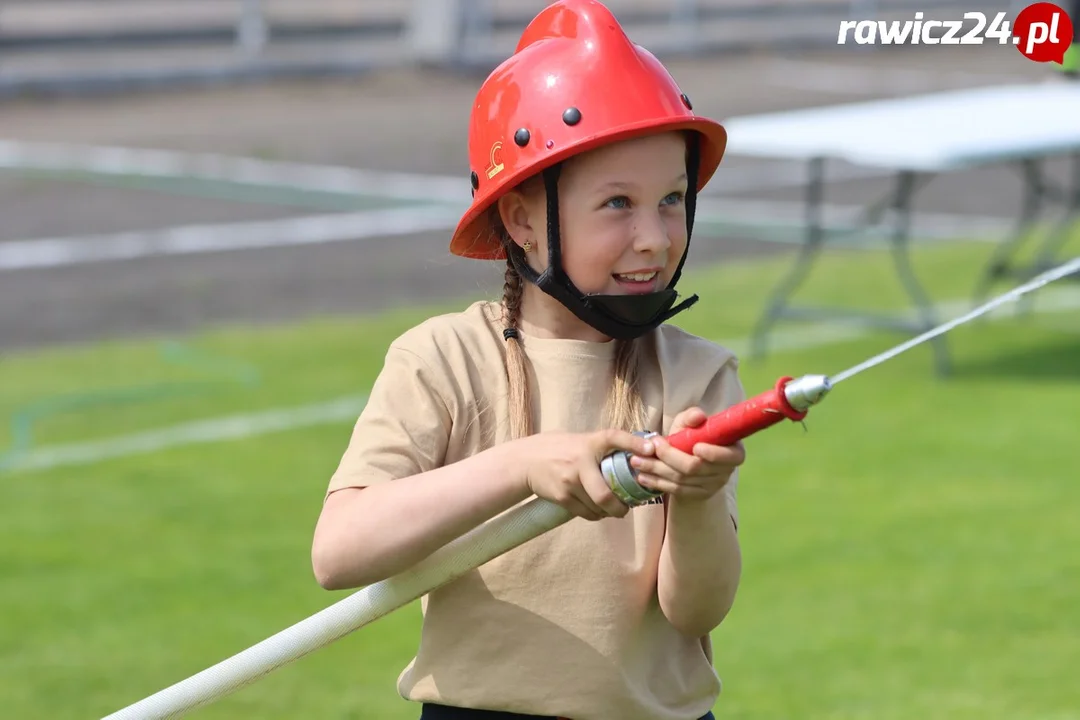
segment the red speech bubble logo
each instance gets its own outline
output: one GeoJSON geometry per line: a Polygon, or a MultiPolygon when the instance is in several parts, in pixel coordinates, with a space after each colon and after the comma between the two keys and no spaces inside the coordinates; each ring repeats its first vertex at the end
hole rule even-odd
{"type": "Polygon", "coordinates": [[[1059,64],[1063,63],[1064,57],[1073,40],[1073,22],[1069,15],[1058,5],[1046,2],[1038,2],[1024,8],[1017,16],[1013,30],[1013,41],[1020,53],[1030,60],[1041,63],[1053,61],[1059,64]]]}

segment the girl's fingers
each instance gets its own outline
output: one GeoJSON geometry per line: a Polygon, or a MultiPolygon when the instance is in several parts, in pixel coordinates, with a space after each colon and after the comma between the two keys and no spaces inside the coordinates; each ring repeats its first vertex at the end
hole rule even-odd
{"type": "Polygon", "coordinates": [[[709,493],[704,489],[697,486],[679,483],[651,474],[646,473],[638,475],[638,482],[646,489],[652,491],[674,496],[691,497],[706,497],[709,493]]]}
{"type": "Polygon", "coordinates": [[[655,458],[683,475],[693,475],[699,472],[705,461],[699,457],[685,453],[672,446],[664,438],[654,438],[655,458]]]}
{"type": "Polygon", "coordinates": [[[719,446],[700,443],[693,448],[694,455],[708,463],[735,467],[743,464],[746,458],[745,449],[741,441],[731,446],[719,446]]]}
{"type": "Polygon", "coordinates": [[[669,494],[680,488],[679,484],[652,474],[646,473],[639,473],[637,477],[637,481],[644,489],[654,492],[669,494]]]}
{"type": "Polygon", "coordinates": [[[622,450],[637,455],[645,456],[652,455],[655,449],[652,439],[646,439],[623,430],[607,429],[592,434],[591,445],[595,455],[595,462],[600,462],[605,456],[614,451],[622,450]]]}
{"type": "Polygon", "coordinates": [[[590,507],[575,494],[571,494],[563,504],[566,509],[574,515],[589,521],[597,521],[603,518],[604,514],[595,509],[595,506],[590,507]]]}
{"type": "Polygon", "coordinates": [[[600,505],[595,502],[584,487],[579,484],[572,487],[571,492],[572,497],[578,501],[594,517],[590,519],[599,519],[610,515],[600,505]]]}
{"type": "Polygon", "coordinates": [[[629,512],[629,507],[618,498],[611,490],[598,467],[585,466],[580,473],[581,487],[582,492],[588,497],[590,502],[601,508],[605,516],[622,517],[629,512]]]}
{"type": "Polygon", "coordinates": [[[672,434],[679,432],[684,429],[697,427],[707,420],[707,416],[704,411],[696,407],[692,407],[676,415],[672,421],[672,425],[669,432],[672,434]]]}
{"type": "Polygon", "coordinates": [[[683,474],[660,460],[652,458],[642,458],[634,455],[631,459],[631,466],[642,473],[658,476],[673,482],[678,482],[681,478],[683,474]]]}

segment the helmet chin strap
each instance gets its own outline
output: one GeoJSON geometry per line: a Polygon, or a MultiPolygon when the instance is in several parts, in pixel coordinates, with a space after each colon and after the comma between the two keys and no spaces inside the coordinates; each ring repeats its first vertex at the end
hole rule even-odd
{"type": "Polygon", "coordinates": [[[606,336],[620,340],[629,340],[642,336],[698,301],[698,295],[693,295],[672,308],[678,296],[674,288],[680,276],[687,257],[696,207],[696,181],[699,159],[697,133],[689,133],[687,166],[688,188],[686,196],[687,232],[687,245],[674,275],[666,288],[651,293],[615,295],[582,293],[567,276],[562,267],[559,216],[558,181],[560,166],[556,165],[543,172],[547,203],[548,266],[542,273],[537,273],[528,263],[524,253],[516,244],[511,243],[508,251],[517,272],[570,310],[578,318],[606,336]]]}

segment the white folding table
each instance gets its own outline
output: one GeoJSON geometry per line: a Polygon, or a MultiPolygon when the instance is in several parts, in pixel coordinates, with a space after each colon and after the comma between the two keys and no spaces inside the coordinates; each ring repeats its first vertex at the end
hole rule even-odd
{"type": "MultiPolygon", "coordinates": [[[[1031,276],[1050,265],[1067,238],[1067,228],[1080,214],[1080,82],[1065,81],[1036,84],[997,86],[730,118],[724,122],[729,134],[728,155],[791,159],[808,163],[806,234],[792,268],[779,284],[754,331],[753,355],[763,356],[769,329],[782,318],[818,318],[842,316],[903,331],[922,332],[938,324],[930,299],[913,272],[908,254],[911,206],[916,190],[937,174],[995,164],[1017,164],[1024,176],[1023,204],[1015,232],[998,246],[975,291],[977,301],[998,277],[1031,276]],[[861,166],[883,168],[896,176],[892,191],[868,208],[859,225],[877,224],[885,210],[892,210],[893,223],[889,233],[895,267],[906,292],[918,309],[918,322],[836,309],[791,307],[790,298],[806,278],[813,261],[826,243],[827,234],[821,214],[826,160],[837,159],[861,166]],[[1046,201],[1059,202],[1067,209],[1064,218],[1041,246],[1033,264],[1020,268],[1009,264],[1046,201]],[[1042,171],[1045,159],[1064,153],[1072,156],[1071,188],[1050,183],[1042,171]]],[[[938,338],[933,344],[936,370],[947,374],[950,363],[944,338],[938,338]]]]}

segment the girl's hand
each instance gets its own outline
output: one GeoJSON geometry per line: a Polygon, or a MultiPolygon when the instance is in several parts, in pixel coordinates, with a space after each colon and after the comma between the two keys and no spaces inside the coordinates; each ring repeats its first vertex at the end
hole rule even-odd
{"type": "Polygon", "coordinates": [[[624,517],[631,509],[612,493],[600,470],[600,463],[605,456],[614,451],[625,450],[636,456],[651,456],[655,450],[651,441],[624,431],[611,429],[588,433],[542,433],[518,440],[519,446],[514,449],[516,461],[524,463],[526,483],[531,493],[562,506],[578,517],[593,521],[609,517],[624,517]]]}
{"type": "MultiPolygon", "coordinates": [[[[647,489],[663,493],[689,501],[705,501],[723,488],[732,476],[736,468],[745,461],[745,450],[741,442],[731,446],[721,446],[698,443],[693,447],[693,454],[687,454],[673,447],[663,437],[654,437],[655,457],[631,457],[631,466],[638,470],[638,482],[647,489]]],[[[696,427],[707,421],[707,414],[698,407],[685,410],[674,418],[670,433],[674,434],[684,429],[696,427]]]]}

